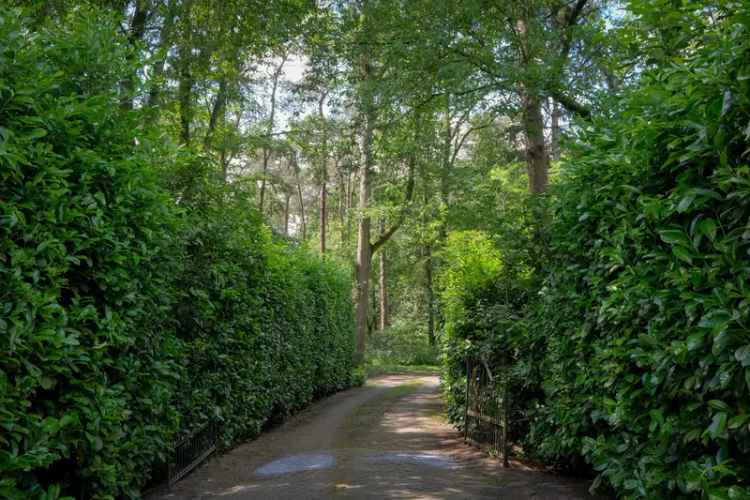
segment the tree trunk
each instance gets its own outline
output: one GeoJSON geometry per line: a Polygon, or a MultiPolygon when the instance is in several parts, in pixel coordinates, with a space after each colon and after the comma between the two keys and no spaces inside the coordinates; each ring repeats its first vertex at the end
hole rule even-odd
{"type": "Polygon", "coordinates": [[[227,94],[227,80],[226,76],[222,76],[219,82],[217,93],[210,115],[207,131],[204,140],[204,147],[206,150],[210,149],[215,129],[220,118],[223,118],[224,111],[226,106],[227,94]]]}
{"type": "Polygon", "coordinates": [[[340,228],[339,226],[340,237],[339,248],[342,249],[346,247],[346,218],[347,204],[346,200],[347,192],[343,174],[338,158],[335,165],[337,174],[339,191],[338,196],[338,211],[340,228]]]}
{"type": "Polygon", "coordinates": [[[318,176],[320,184],[320,249],[321,255],[324,255],[326,250],[326,239],[327,211],[326,207],[328,171],[327,172],[328,159],[327,136],[327,131],[325,126],[324,105],[327,95],[327,91],[323,91],[318,101],[318,115],[320,122],[322,134],[320,158],[319,159],[318,176]]]}
{"type": "Polygon", "coordinates": [[[435,326],[433,282],[433,266],[431,249],[428,245],[425,250],[426,257],[424,262],[425,282],[425,296],[427,319],[427,331],[429,343],[430,346],[434,346],[436,342],[435,335],[435,326]]]}
{"type": "MultiPolygon", "coordinates": [[[[445,105],[443,121],[443,134],[442,157],[441,161],[442,165],[440,176],[440,195],[444,213],[448,213],[450,198],[451,152],[452,138],[452,131],[450,113],[450,94],[446,94],[445,99],[445,105]]],[[[447,222],[444,216],[441,221],[439,231],[440,237],[443,241],[447,236],[447,222]]]]}
{"type": "Polygon", "coordinates": [[[551,132],[550,151],[551,157],[554,161],[558,161],[560,158],[560,135],[561,131],[560,126],[560,119],[562,115],[559,103],[554,99],[552,100],[551,123],[551,132]]]}
{"type": "MultiPolygon", "coordinates": [[[[542,102],[533,82],[522,82],[519,89],[522,101],[522,121],[526,142],[526,157],[529,191],[533,193],[545,192],[548,182],[549,158],[545,147],[544,126],[542,111],[542,102]]],[[[529,69],[534,64],[534,54],[531,53],[532,47],[529,41],[528,4],[522,7],[522,13],[516,24],[518,36],[521,62],[525,69],[529,69]]]]}
{"type": "Polygon", "coordinates": [[[523,90],[523,123],[526,140],[526,157],[529,191],[533,193],[541,193],[546,190],[548,183],[549,158],[545,147],[544,128],[541,101],[538,95],[528,87],[523,90]]]}
{"type": "MultiPolygon", "coordinates": [[[[387,289],[387,270],[386,253],[385,248],[381,248],[379,252],[379,330],[385,330],[389,325],[389,307],[387,289]]],[[[380,228],[380,235],[384,234],[385,228],[383,219],[381,219],[379,224],[380,228]]]]}
{"type": "Polygon", "coordinates": [[[345,236],[344,241],[347,248],[349,247],[352,233],[352,219],[351,210],[354,205],[353,194],[354,188],[353,175],[351,172],[347,174],[346,187],[346,213],[347,213],[345,229],[345,236]]]}
{"type": "Polygon", "coordinates": [[[287,192],[285,192],[285,197],[284,220],[284,232],[285,236],[289,236],[289,215],[290,203],[291,195],[287,192]]]}
{"type": "Polygon", "coordinates": [[[320,188],[320,251],[323,256],[326,251],[326,237],[327,215],[327,188],[326,183],[327,182],[323,181],[320,188]]]}
{"type": "Polygon", "coordinates": [[[161,28],[159,36],[159,47],[157,51],[161,57],[154,65],[153,74],[151,78],[147,102],[147,106],[152,109],[152,119],[156,119],[159,113],[160,87],[166,64],[169,49],[171,44],[174,25],[174,21],[176,16],[176,0],[170,0],[168,4],[164,22],[161,28]]]}
{"type": "Polygon", "coordinates": [[[180,142],[185,145],[189,145],[191,138],[191,125],[193,117],[192,100],[192,96],[193,80],[190,65],[190,48],[187,41],[183,40],[179,49],[179,80],[178,85],[179,107],[180,131],[180,142]]]}
{"type": "Polygon", "coordinates": [[[292,158],[292,162],[294,169],[296,180],[297,187],[298,201],[300,213],[301,223],[302,237],[302,241],[306,241],[306,226],[305,209],[301,182],[300,177],[300,169],[298,164],[296,158],[292,158]]]}
{"type": "MultiPolygon", "coordinates": [[[[370,89],[365,89],[364,103],[364,123],[361,142],[362,144],[363,160],[360,170],[359,201],[359,219],[357,239],[356,272],[356,364],[363,364],[364,360],[369,302],[369,280],[371,264],[371,251],[370,234],[371,220],[368,214],[371,187],[370,182],[370,172],[373,166],[372,145],[374,118],[373,102],[370,89]]],[[[366,84],[369,83],[369,61],[363,56],[363,78],[366,84]]]]}
{"type": "MultiPolygon", "coordinates": [[[[274,71],[273,75],[271,99],[271,107],[269,117],[269,121],[267,129],[267,141],[271,141],[275,123],[276,97],[280,77],[287,59],[287,55],[283,54],[281,61],[278,66],[274,71]]],[[[271,152],[270,146],[264,145],[262,155],[262,176],[259,197],[259,212],[263,215],[266,189],[266,179],[271,152]]]]}
{"type": "MultiPolygon", "coordinates": [[[[145,0],[135,0],[133,13],[128,30],[127,39],[133,51],[139,42],[142,40],[145,33],[146,23],[149,12],[150,3],[145,0]]],[[[137,78],[137,74],[132,74],[121,81],[122,93],[120,101],[121,108],[128,110],[132,109],[134,104],[133,99],[137,78]]],[[[131,63],[134,62],[134,57],[135,53],[131,52],[128,58],[131,63]]]]}

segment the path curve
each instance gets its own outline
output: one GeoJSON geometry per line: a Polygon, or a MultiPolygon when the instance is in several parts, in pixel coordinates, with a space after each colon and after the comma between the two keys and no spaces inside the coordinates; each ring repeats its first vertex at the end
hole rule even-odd
{"type": "Polygon", "coordinates": [[[559,477],[543,472],[519,468],[503,469],[498,461],[463,443],[461,436],[444,420],[438,378],[433,376],[392,375],[369,380],[365,387],[348,390],[316,403],[281,426],[210,460],[167,492],[152,498],[167,499],[395,499],[574,499],[590,498],[584,483],[559,477]]]}

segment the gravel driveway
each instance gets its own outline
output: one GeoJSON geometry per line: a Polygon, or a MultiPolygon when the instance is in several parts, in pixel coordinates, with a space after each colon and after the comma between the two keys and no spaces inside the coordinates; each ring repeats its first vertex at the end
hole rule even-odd
{"type": "Polygon", "coordinates": [[[433,376],[393,375],[371,379],[364,387],[348,390],[316,403],[278,428],[209,461],[167,492],[151,498],[166,499],[327,499],[331,498],[368,499],[559,499],[590,498],[585,483],[530,469],[516,463],[511,469],[503,469],[498,461],[463,443],[461,436],[443,419],[438,378],[433,376]]]}

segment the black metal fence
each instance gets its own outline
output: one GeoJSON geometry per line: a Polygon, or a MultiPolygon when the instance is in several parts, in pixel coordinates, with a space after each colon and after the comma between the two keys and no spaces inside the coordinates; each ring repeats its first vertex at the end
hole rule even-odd
{"type": "Polygon", "coordinates": [[[469,358],[466,362],[466,399],[464,425],[464,437],[466,441],[503,457],[503,463],[505,467],[509,466],[510,445],[508,437],[509,412],[508,385],[508,379],[506,371],[501,369],[495,369],[495,374],[486,362],[475,358],[469,358]]]}
{"type": "Polygon", "coordinates": [[[190,472],[208,457],[212,453],[216,450],[218,438],[218,428],[213,424],[208,424],[179,441],[175,446],[172,459],[169,464],[168,471],[168,485],[170,487],[190,472]]]}

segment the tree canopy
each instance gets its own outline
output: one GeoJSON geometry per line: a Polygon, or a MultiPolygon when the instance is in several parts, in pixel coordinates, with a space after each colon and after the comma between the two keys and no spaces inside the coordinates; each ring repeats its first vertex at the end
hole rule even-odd
{"type": "Polygon", "coordinates": [[[259,432],[266,421],[298,409],[312,399],[361,381],[366,367],[377,363],[442,364],[449,416],[460,427],[465,421],[466,360],[479,360],[498,375],[496,393],[512,419],[508,433],[524,458],[592,477],[592,489],[626,498],[747,498],[750,492],[750,344],[748,328],[750,93],[750,11],[743,1],[677,0],[230,0],[9,0],[0,15],[0,395],[0,494],[12,498],[135,498],[162,465],[174,441],[206,425],[221,425],[223,447],[259,432]]]}

